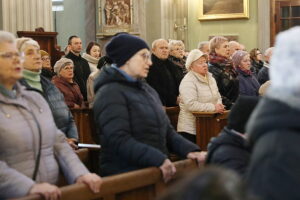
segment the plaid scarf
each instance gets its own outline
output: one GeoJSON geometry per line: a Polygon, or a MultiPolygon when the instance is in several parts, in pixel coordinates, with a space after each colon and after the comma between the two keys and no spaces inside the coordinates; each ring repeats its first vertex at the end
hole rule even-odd
{"type": "Polygon", "coordinates": [[[210,53],[209,56],[209,61],[210,63],[215,65],[215,64],[223,68],[224,68],[225,72],[230,73],[233,75],[236,75],[236,71],[234,70],[233,65],[231,60],[223,56],[218,55],[215,53],[210,53]]]}

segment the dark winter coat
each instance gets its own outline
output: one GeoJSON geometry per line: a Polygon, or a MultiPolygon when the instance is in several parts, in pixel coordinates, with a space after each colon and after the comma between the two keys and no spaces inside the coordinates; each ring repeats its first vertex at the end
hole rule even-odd
{"type": "Polygon", "coordinates": [[[83,97],[80,91],[79,87],[76,82],[71,83],[67,81],[62,77],[58,76],[54,76],[52,80],[53,84],[57,87],[64,96],[65,101],[68,107],[73,109],[76,103],[78,106],[82,106],[83,104],[83,97]]]}
{"type": "Polygon", "coordinates": [[[259,96],[258,89],[259,91],[260,85],[255,76],[251,74],[247,74],[247,73],[239,69],[237,69],[238,74],[239,86],[239,93],[240,95],[251,96],[259,96]]]}
{"type": "Polygon", "coordinates": [[[226,126],[222,131],[218,137],[212,139],[208,146],[208,153],[206,161],[207,164],[213,164],[228,168],[233,170],[237,172],[243,176],[246,171],[248,165],[250,157],[250,149],[246,145],[245,139],[229,130],[226,126]]]}
{"type": "Polygon", "coordinates": [[[300,125],[299,121],[300,111],[282,102],[266,97],[258,105],[250,119],[247,128],[248,130],[250,143],[253,147],[251,159],[249,167],[248,182],[249,187],[253,193],[266,200],[296,200],[300,199],[299,186],[300,188],[300,145],[300,125]]]}
{"type": "Polygon", "coordinates": [[[179,87],[182,77],[179,73],[178,71],[179,69],[170,61],[166,59],[167,60],[162,60],[158,58],[154,55],[152,53],[152,60],[153,64],[150,68],[148,76],[146,79],[148,83],[151,87],[155,89],[159,96],[163,105],[168,107],[171,106],[176,106],[177,97],[179,94],[179,87]]]}
{"type": "Polygon", "coordinates": [[[251,62],[251,67],[250,69],[252,73],[255,77],[257,77],[259,72],[263,66],[263,62],[262,61],[258,61],[258,62],[252,59],[251,62]]]}
{"type": "Polygon", "coordinates": [[[128,80],[116,69],[112,67],[104,67],[98,78],[95,80],[95,90],[96,96],[94,106],[95,121],[99,126],[101,144],[102,148],[100,166],[101,175],[105,176],[134,170],[151,166],[160,166],[167,157],[169,150],[184,157],[190,152],[199,150],[198,146],[186,140],[174,130],[164,110],[157,94],[153,88],[143,81],[138,80],[134,82],[128,80]]]}
{"type": "Polygon", "coordinates": [[[213,75],[217,83],[219,91],[221,95],[223,104],[226,106],[226,109],[230,109],[230,108],[233,104],[237,98],[239,94],[239,82],[237,78],[237,74],[235,73],[234,73],[233,69],[229,70],[226,70],[226,66],[222,64],[213,63],[209,63],[209,70],[213,75]]]}
{"type": "Polygon", "coordinates": [[[41,75],[45,77],[49,80],[51,81],[52,77],[56,75],[57,74],[52,71],[48,69],[43,68],[41,71],[41,75]]]}
{"type": "Polygon", "coordinates": [[[78,85],[85,101],[87,101],[87,88],[86,83],[87,85],[87,80],[91,72],[88,62],[83,58],[82,59],[81,55],[77,56],[71,52],[69,52],[65,57],[70,59],[73,61],[74,65],[74,80],[78,85]]]}
{"type": "Polygon", "coordinates": [[[56,88],[54,84],[50,82],[47,78],[41,76],[41,83],[43,91],[43,92],[40,91],[32,87],[27,83],[25,79],[21,79],[19,82],[23,85],[28,89],[33,90],[40,93],[46,100],[48,103],[50,108],[56,125],[58,129],[59,129],[69,138],[73,138],[78,139],[78,132],[72,115],[69,109],[65,103],[63,94],[56,88]]]}
{"type": "Polygon", "coordinates": [[[269,68],[265,66],[259,71],[258,75],[258,79],[257,77],[259,83],[262,85],[263,84],[267,81],[270,80],[269,75],[269,68]]]}

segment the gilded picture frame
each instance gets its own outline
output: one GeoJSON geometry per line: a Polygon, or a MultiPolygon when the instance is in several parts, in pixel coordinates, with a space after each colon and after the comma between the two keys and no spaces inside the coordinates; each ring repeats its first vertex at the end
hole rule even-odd
{"type": "Polygon", "coordinates": [[[249,0],[200,0],[200,14],[199,19],[200,21],[209,20],[213,20],[234,19],[249,19],[249,0]]]}

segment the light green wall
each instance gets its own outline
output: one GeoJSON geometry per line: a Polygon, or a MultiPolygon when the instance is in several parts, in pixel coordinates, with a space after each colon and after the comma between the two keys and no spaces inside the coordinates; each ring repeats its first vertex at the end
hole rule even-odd
{"type": "Polygon", "coordinates": [[[145,0],[146,16],[146,40],[149,45],[156,39],[161,38],[161,0],[145,0]]]}
{"type": "MultiPolygon", "coordinates": [[[[67,44],[67,43],[69,36],[74,35],[76,35],[81,38],[83,45],[83,53],[86,46],[86,42],[85,40],[86,36],[85,29],[85,1],[81,0],[64,0],[64,11],[58,12],[56,12],[56,32],[58,32],[59,33],[57,39],[58,45],[62,46],[61,47],[62,51],[67,44]]],[[[53,13],[54,18],[55,17],[55,13],[53,13]]]]}
{"type": "Polygon", "coordinates": [[[257,4],[257,0],[249,0],[250,8],[249,12],[250,16],[250,19],[229,20],[207,21],[198,21],[200,6],[200,1],[190,1],[188,7],[188,36],[189,48],[190,50],[196,48],[199,41],[208,40],[209,36],[214,35],[238,35],[238,41],[246,46],[246,49],[249,50],[258,46],[257,33],[258,29],[257,4]]]}
{"type": "Polygon", "coordinates": [[[2,9],[2,0],[0,0],[0,30],[3,30],[3,19],[2,12],[3,14],[2,9]]]}

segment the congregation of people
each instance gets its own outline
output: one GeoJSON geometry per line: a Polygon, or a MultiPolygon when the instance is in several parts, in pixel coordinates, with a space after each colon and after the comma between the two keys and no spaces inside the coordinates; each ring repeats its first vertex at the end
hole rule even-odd
{"type": "Polygon", "coordinates": [[[297,117],[300,108],[299,101],[300,78],[297,66],[300,56],[300,28],[296,27],[282,33],[277,38],[275,47],[267,48],[264,53],[258,48],[248,49],[237,41],[230,41],[224,36],[215,36],[209,41],[200,41],[196,50],[186,51],[183,41],[159,38],[152,43],[151,47],[141,38],[125,33],[116,34],[104,47],[92,40],[87,46],[85,52],[81,55],[83,48],[81,38],[72,34],[67,42],[67,53],[54,63],[51,63],[51,55],[40,47],[39,43],[31,38],[17,38],[11,33],[0,30],[0,199],[16,198],[37,193],[46,199],[60,199],[61,193],[57,183],[61,171],[68,184],[84,183],[95,193],[100,192],[103,177],[129,172],[149,167],[156,167],[160,169],[164,182],[170,181],[176,173],[176,169],[169,156],[174,153],[181,159],[193,159],[201,166],[205,165],[205,170],[194,173],[168,190],[159,199],[163,200],[176,199],[264,199],[300,199],[300,193],[296,190],[300,183],[297,140],[299,136],[297,117]],[[76,154],[79,135],[71,109],[92,109],[101,148],[98,174],[90,172],[79,159],[76,154]],[[196,118],[193,112],[207,112],[221,114],[229,111],[227,124],[217,137],[211,138],[206,152],[196,144],[196,118]],[[177,127],[172,126],[165,109],[174,106],[180,107],[177,127]]]}

